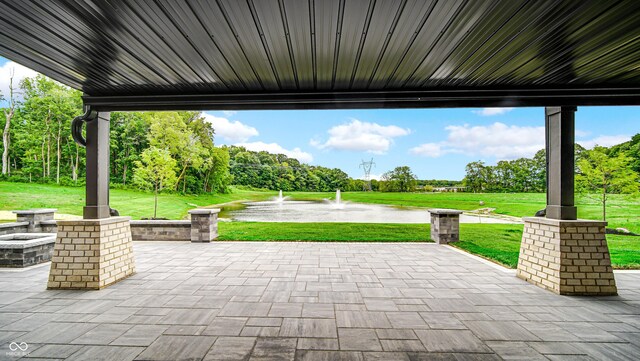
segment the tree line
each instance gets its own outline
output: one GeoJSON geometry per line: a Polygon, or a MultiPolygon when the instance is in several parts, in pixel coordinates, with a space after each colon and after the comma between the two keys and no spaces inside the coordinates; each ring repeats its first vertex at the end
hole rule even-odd
{"type": "MultiPolygon", "coordinates": [[[[629,141],[609,148],[598,146],[588,150],[578,144],[575,145],[575,180],[576,190],[584,196],[596,199],[602,205],[602,219],[606,221],[606,212],[607,202],[611,194],[632,194],[637,195],[640,191],[640,134],[637,134],[629,141]]],[[[546,161],[545,150],[540,150],[531,158],[522,158],[510,161],[500,161],[494,166],[489,166],[480,161],[468,163],[465,169],[466,173],[463,183],[467,191],[478,192],[546,192],[546,161]]]]}
{"type": "Polygon", "coordinates": [[[297,159],[288,157],[283,154],[274,154],[263,151],[251,151],[238,146],[223,147],[228,151],[230,158],[229,167],[234,184],[264,189],[290,191],[333,191],[337,189],[346,190],[362,190],[362,187],[358,188],[357,180],[352,179],[343,171],[337,168],[328,168],[300,163],[297,159]]]}
{"type": "MultiPolygon", "coordinates": [[[[115,185],[130,186],[146,189],[154,188],[149,184],[149,176],[142,176],[153,161],[158,159],[158,154],[164,154],[171,159],[164,167],[165,172],[176,174],[164,181],[161,188],[188,193],[213,192],[226,192],[231,181],[229,170],[229,155],[226,149],[214,146],[214,128],[197,112],[113,112],[110,119],[111,130],[110,135],[111,182],[115,185]]],[[[17,85],[11,81],[8,107],[4,108],[5,122],[3,137],[2,178],[15,181],[53,183],[68,185],[83,185],[85,175],[85,149],[76,144],[71,137],[70,120],[83,112],[81,93],[39,74],[32,78],[25,78],[17,85]]]]}
{"type": "MultiPolygon", "coordinates": [[[[110,118],[110,176],[112,187],[133,187],[157,192],[170,191],[193,194],[214,192],[219,193],[227,192],[231,184],[274,190],[295,191],[361,191],[367,188],[364,180],[351,178],[341,169],[304,164],[283,154],[250,151],[241,146],[214,146],[215,130],[198,112],[112,112],[110,118]]],[[[28,182],[55,183],[65,185],[83,185],[85,181],[85,149],[76,144],[71,137],[70,120],[83,112],[81,93],[41,75],[14,84],[11,80],[10,93],[7,97],[8,107],[4,108],[5,122],[2,147],[2,173],[0,179],[28,182]]],[[[415,190],[416,178],[408,167],[400,167],[384,174],[381,181],[372,180],[372,190],[406,192],[415,190]]]]}

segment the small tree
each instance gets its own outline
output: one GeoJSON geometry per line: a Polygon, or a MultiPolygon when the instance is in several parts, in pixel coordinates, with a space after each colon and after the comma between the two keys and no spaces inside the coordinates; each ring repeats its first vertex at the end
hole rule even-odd
{"type": "Polygon", "coordinates": [[[135,167],[133,181],[136,185],[143,189],[154,191],[154,214],[153,218],[157,218],[158,193],[165,188],[173,188],[177,182],[176,173],[177,162],[171,156],[168,150],[150,147],[141,154],[141,161],[134,161],[135,167]]]}
{"type": "Polygon", "coordinates": [[[416,177],[408,166],[400,166],[391,171],[385,172],[382,176],[382,184],[381,191],[394,192],[408,192],[415,191],[416,185],[416,177]]]}
{"type": "Polygon", "coordinates": [[[596,147],[586,153],[578,162],[579,172],[577,176],[577,182],[580,189],[587,192],[591,192],[595,191],[599,193],[598,199],[602,207],[602,219],[606,222],[606,209],[608,197],[612,193],[633,193],[637,192],[639,187],[638,178],[638,174],[631,170],[629,165],[632,159],[622,153],[615,157],[609,157],[604,147],[596,147]]]}

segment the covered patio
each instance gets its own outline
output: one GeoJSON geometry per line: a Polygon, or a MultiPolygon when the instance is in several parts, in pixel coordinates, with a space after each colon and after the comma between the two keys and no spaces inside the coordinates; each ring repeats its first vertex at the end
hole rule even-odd
{"type": "MultiPolygon", "coordinates": [[[[609,360],[635,359],[640,352],[640,273],[616,272],[619,297],[583,298],[557,296],[514,277],[514,272],[462,253],[449,246],[431,244],[230,242],[207,244],[168,242],[134,242],[137,274],[102,291],[44,291],[49,266],[43,266],[23,271],[0,271],[0,343],[20,340],[29,344],[25,359],[110,360],[442,360],[496,359],[609,360]]],[[[23,355],[18,348],[14,355],[18,358],[23,355]]]]}
{"type": "MultiPolygon", "coordinates": [[[[0,332],[1,358],[93,360],[288,360],[565,359],[635,359],[640,352],[640,274],[612,272],[603,222],[580,220],[574,202],[574,170],[575,114],[578,106],[640,105],[640,1],[350,1],[232,1],[29,1],[0,1],[0,54],[85,93],[85,112],[70,123],[76,142],[87,147],[85,219],[59,222],[52,264],[18,271],[0,271],[0,332]],[[133,243],[127,215],[115,217],[109,205],[109,123],[111,111],[164,110],[245,110],[467,107],[529,107],[546,107],[539,120],[546,125],[547,201],[544,216],[526,218],[517,275],[444,245],[364,243],[133,243]],[[562,297],[557,294],[592,296],[588,298],[562,297]]],[[[197,225],[209,235],[214,233],[213,224],[206,220],[197,225]]]]}

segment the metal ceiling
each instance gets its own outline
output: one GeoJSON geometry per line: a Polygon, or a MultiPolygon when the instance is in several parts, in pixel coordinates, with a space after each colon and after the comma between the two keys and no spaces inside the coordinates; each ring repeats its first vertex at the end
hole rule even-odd
{"type": "Polygon", "coordinates": [[[0,0],[0,54],[86,93],[85,102],[103,110],[174,109],[257,109],[564,105],[603,104],[640,104],[640,1],[583,0],[551,1],[499,0],[178,0],[0,0]]]}

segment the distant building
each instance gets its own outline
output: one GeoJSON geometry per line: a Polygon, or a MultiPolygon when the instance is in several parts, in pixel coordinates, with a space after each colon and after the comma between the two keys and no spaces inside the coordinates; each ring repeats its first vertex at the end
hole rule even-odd
{"type": "Polygon", "coordinates": [[[466,187],[462,186],[454,186],[450,187],[435,187],[433,188],[433,192],[464,192],[466,191],[466,187]]]}

